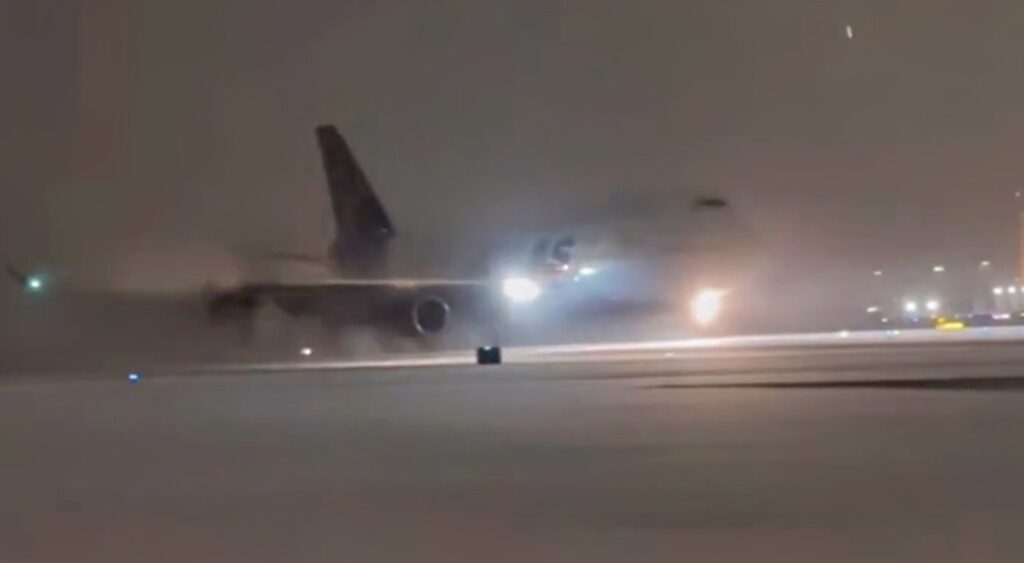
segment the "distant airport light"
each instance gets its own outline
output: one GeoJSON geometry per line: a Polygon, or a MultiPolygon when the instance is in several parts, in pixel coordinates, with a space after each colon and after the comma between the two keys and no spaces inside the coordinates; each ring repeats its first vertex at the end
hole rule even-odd
{"type": "Polygon", "coordinates": [[[883,275],[883,271],[881,270],[875,270],[873,273],[874,276],[878,277],[883,275]]]}
{"type": "Polygon", "coordinates": [[[981,261],[979,266],[982,268],[987,268],[991,266],[991,262],[987,260],[981,261]]]}
{"type": "Polygon", "coordinates": [[[310,357],[313,353],[313,352],[312,348],[308,347],[304,347],[300,349],[300,354],[305,357],[310,357]]]}
{"type": "Polygon", "coordinates": [[[847,38],[852,40],[854,36],[854,33],[852,25],[846,25],[845,29],[847,38]]]}
{"type": "Polygon", "coordinates": [[[996,313],[998,314],[993,314],[992,318],[995,320],[1010,320],[1011,318],[1011,314],[1009,313],[996,313]]]}
{"type": "Polygon", "coordinates": [[[998,296],[999,295],[1003,295],[1004,293],[1004,288],[1000,286],[998,286],[993,288],[993,294],[998,296]]]}
{"type": "Polygon", "coordinates": [[[914,301],[908,301],[904,303],[904,312],[912,314],[918,312],[918,304],[914,301]]]}
{"type": "Polygon", "coordinates": [[[36,276],[29,276],[25,281],[25,285],[28,290],[32,292],[38,292],[42,290],[44,286],[44,282],[40,277],[36,276]]]}
{"type": "Polygon", "coordinates": [[[596,274],[598,270],[593,267],[586,266],[579,269],[579,274],[582,276],[591,276],[596,274]]]}
{"type": "Polygon", "coordinates": [[[137,372],[132,372],[128,374],[128,381],[131,383],[136,383],[140,381],[141,379],[141,374],[137,372]]]}
{"type": "Polygon", "coordinates": [[[1010,294],[1016,294],[1017,292],[1017,287],[1015,286],[1011,286],[1007,287],[1007,292],[1010,294]]]}
{"type": "Polygon", "coordinates": [[[720,314],[722,309],[725,292],[718,289],[705,289],[696,294],[696,296],[690,302],[691,314],[695,322],[700,325],[705,326],[714,322],[720,314]]]}
{"type": "Polygon", "coordinates": [[[877,306],[871,306],[866,309],[867,314],[874,314],[879,312],[880,308],[877,306]]]}
{"type": "Polygon", "coordinates": [[[842,338],[849,338],[850,334],[851,334],[849,330],[843,330],[839,332],[839,337],[842,338]]]}
{"type": "Polygon", "coordinates": [[[942,265],[937,265],[933,266],[932,271],[935,273],[942,273],[946,271],[946,268],[942,265]]]}
{"type": "Polygon", "coordinates": [[[925,305],[926,309],[930,312],[937,312],[940,307],[940,301],[932,299],[927,301],[925,305]]]}
{"type": "Polygon", "coordinates": [[[515,303],[528,303],[537,299],[541,293],[541,287],[537,282],[529,278],[523,277],[510,277],[503,281],[502,288],[503,294],[511,301],[515,303]]]}

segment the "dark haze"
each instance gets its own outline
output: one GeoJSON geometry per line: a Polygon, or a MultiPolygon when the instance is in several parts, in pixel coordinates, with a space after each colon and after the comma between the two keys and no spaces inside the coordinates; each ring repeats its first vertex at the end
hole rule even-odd
{"type": "Polygon", "coordinates": [[[1012,272],[1016,249],[1013,192],[1022,186],[1019,143],[1024,129],[1024,84],[1020,56],[1024,32],[1024,4],[1013,0],[634,2],[584,0],[339,2],[90,0],[78,2],[7,2],[0,10],[0,112],[0,251],[5,258],[69,270],[75,277],[104,283],[161,266],[202,277],[216,251],[246,245],[321,252],[330,232],[329,212],[310,129],[320,122],[336,122],[346,132],[403,234],[414,237],[460,229],[481,237],[497,218],[512,224],[537,206],[564,200],[596,200],[621,190],[668,192],[694,185],[715,188],[743,207],[771,257],[787,258],[784,269],[855,287],[865,272],[895,264],[970,263],[985,258],[1012,272]]]}

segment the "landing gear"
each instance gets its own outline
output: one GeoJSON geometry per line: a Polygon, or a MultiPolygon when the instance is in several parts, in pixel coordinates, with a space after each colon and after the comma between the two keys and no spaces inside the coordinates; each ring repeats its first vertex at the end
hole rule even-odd
{"type": "Polygon", "coordinates": [[[500,347],[496,346],[481,346],[476,349],[476,359],[478,365],[498,365],[502,363],[502,352],[500,347]]]}

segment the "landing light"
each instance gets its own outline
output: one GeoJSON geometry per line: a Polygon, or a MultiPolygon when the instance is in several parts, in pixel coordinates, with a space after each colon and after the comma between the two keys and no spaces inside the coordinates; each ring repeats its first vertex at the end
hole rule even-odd
{"type": "Polygon", "coordinates": [[[541,293],[541,287],[537,282],[529,278],[523,277],[509,277],[504,280],[502,286],[502,291],[505,296],[514,303],[528,303],[537,299],[541,293]]]}
{"type": "Polygon", "coordinates": [[[704,289],[697,293],[690,303],[691,314],[695,322],[703,326],[709,325],[715,321],[721,312],[725,295],[725,291],[718,289],[704,289]]]}

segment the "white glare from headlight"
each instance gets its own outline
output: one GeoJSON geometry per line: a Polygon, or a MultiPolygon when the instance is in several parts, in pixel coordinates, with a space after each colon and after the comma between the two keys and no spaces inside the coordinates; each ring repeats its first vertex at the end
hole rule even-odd
{"type": "Polygon", "coordinates": [[[509,300],[515,303],[528,303],[537,299],[541,293],[541,289],[538,283],[529,278],[523,277],[509,277],[504,280],[502,286],[502,292],[509,300]]]}
{"type": "Polygon", "coordinates": [[[721,312],[725,292],[718,289],[704,289],[696,294],[690,303],[691,314],[695,322],[703,326],[709,325],[715,321],[721,312]]]}

